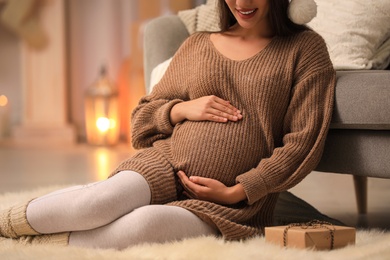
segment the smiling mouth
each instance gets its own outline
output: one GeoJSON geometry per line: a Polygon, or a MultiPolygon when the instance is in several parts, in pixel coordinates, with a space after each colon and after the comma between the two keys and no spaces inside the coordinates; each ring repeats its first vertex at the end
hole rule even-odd
{"type": "Polygon", "coordinates": [[[240,14],[247,15],[253,14],[257,9],[254,9],[246,11],[238,10],[237,10],[240,14]]]}

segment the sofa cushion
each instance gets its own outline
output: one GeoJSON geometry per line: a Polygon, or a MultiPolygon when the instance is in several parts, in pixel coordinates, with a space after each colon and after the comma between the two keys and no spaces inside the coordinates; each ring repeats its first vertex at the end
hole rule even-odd
{"type": "Polygon", "coordinates": [[[335,105],[331,128],[338,129],[361,129],[386,130],[390,130],[390,71],[384,70],[358,70],[354,71],[337,71],[337,84],[335,96],[335,105]]]}
{"type": "Polygon", "coordinates": [[[336,70],[357,69],[384,69],[389,65],[390,59],[390,0],[376,0],[372,1],[362,0],[350,0],[346,1],[334,0],[316,0],[318,7],[317,16],[308,25],[323,36],[328,46],[331,58],[336,70]]]}

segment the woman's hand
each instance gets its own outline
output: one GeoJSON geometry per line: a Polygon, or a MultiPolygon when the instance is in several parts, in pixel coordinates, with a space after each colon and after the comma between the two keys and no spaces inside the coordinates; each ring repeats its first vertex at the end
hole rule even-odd
{"type": "Polygon", "coordinates": [[[242,119],[241,111],[231,105],[229,101],[226,101],[216,96],[212,95],[188,101],[179,103],[174,106],[171,110],[170,117],[172,125],[174,125],[186,119],[194,121],[207,121],[220,122],[222,123],[230,121],[237,121],[242,119]]]}
{"type": "Polygon", "coordinates": [[[185,195],[191,198],[203,200],[212,202],[224,205],[234,204],[244,200],[247,198],[244,190],[241,184],[239,183],[231,187],[227,187],[222,183],[214,179],[195,176],[188,177],[182,170],[178,172],[179,179],[182,185],[185,190],[185,195]]]}

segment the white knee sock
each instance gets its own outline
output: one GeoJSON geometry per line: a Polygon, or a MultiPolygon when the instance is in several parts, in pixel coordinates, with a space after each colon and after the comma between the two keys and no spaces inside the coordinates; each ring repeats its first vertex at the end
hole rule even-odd
{"type": "Polygon", "coordinates": [[[106,180],[82,186],[73,187],[57,191],[31,201],[27,208],[27,220],[34,230],[40,233],[57,233],[62,232],[93,229],[107,224],[141,206],[149,205],[151,197],[150,190],[147,182],[140,174],[130,171],[123,171],[106,180]]]}
{"type": "Polygon", "coordinates": [[[105,226],[93,230],[74,232],[70,233],[69,245],[94,248],[108,248],[123,249],[130,246],[145,243],[160,243],[207,235],[218,235],[217,229],[207,224],[194,214],[187,210],[176,206],[158,205],[148,205],[136,209],[130,213],[105,226]]]}

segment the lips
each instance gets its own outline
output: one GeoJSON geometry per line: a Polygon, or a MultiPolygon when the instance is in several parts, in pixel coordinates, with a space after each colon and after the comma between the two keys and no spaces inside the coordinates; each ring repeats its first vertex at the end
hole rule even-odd
{"type": "Polygon", "coordinates": [[[239,16],[243,18],[244,19],[248,19],[254,16],[256,12],[258,9],[256,8],[254,9],[236,9],[237,12],[239,16]]]}

